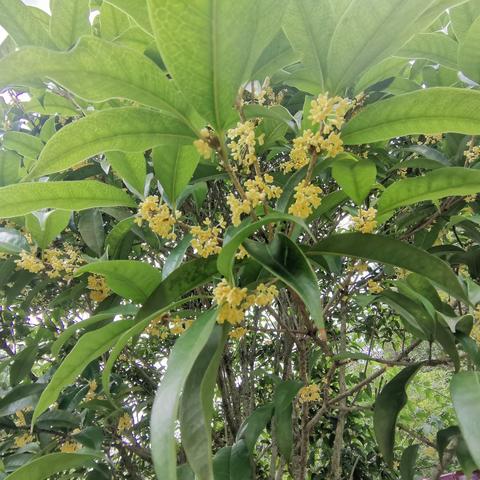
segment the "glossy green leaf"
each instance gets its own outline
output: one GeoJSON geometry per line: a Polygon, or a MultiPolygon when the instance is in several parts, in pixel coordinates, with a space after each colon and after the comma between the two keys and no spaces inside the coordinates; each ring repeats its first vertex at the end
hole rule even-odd
{"type": "Polygon", "coordinates": [[[213,396],[218,374],[218,369],[224,348],[226,337],[224,327],[217,325],[213,330],[210,337],[195,362],[186,380],[183,390],[179,410],[179,416],[182,444],[190,466],[195,473],[198,480],[209,480],[213,477],[211,424],[213,413],[213,396]]]}
{"type": "Polygon", "coordinates": [[[41,48],[27,48],[21,49],[6,57],[0,63],[0,87],[19,85],[26,86],[36,86],[41,80],[52,80],[86,101],[101,102],[114,98],[127,99],[164,111],[185,120],[191,109],[162,71],[149,59],[131,49],[119,46],[92,36],[84,36],[75,47],[67,52],[57,52],[41,48]]]}
{"type": "Polygon", "coordinates": [[[239,0],[235,2],[224,2],[216,0],[210,0],[197,3],[193,9],[190,1],[182,0],[161,2],[157,0],[147,0],[151,22],[159,50],[174,80],[184,95],[201,115],[217,129],[221,129],[227,124],[234,113],[233,107],[238,90],[243,83],[248,80],[261,53],[279,31],[283,15],[287,2],[278,3],[274,0],[264,0],[260,2],[253,0],[239,0]],[[179,52],[189,52],[189,55],[179,55],[179,52]]]}
{"type": "Polygon", "coordinates": [[[480,82],[480,55],[477,47],[480,39],[480,17],[478,17],[473,22],[460,43],[458,49],[458,60],[459,68],[467,77],[476,82],[480,82]]]}
{"type": "Polygon", "coordinates": [[[241,439],[232,446],[230,453],[230,460],[229,464],[230,470],[230,480],[254,480],[252,473],[251,461],[248,449],[245,440],[241,439]]]}
{"type": "Polygon", "coordinates": [[[480,133],[480,92],[467,89],[444,87],[437,87],[419,90],[390,98],[367,106],[346,124],[342,131],[342,139],[346,145],[350,145],[371,143],[405,135],[424,134],[434,134],[444,132],[450,132],[476,135],[480,133]]]}
{"type": "Polygon", "coordinates": [[[195,147],[187,145],[163,145],[165,146],[156,147],[153,152],[153,163],[156,176],[160,182],[171,204],[176,206],[176,202],[190,181],[199,162],[199,155],[195,147]]]}
{"type": "Polygon", "coordinates": [[[56,133],[48,142],[27,178],[33,178],[65,170],[95,155],[111,151],[142,152],[152,147],[162,144],[191,144],[193,140],[191,131],[185,124],[171,117],[149,109],[134,107],[125,107],[101,111],[88,116],[66,126],[56,133]]]}
{"type": "Polygon", "coordinates": [[[416,467],[415,469],[418,453],[420,445],[416,444],[410,446],[405,449],[402,455],[399,468],[400,470],[401,480],[415,480],[416,467]]]}
{"type": "Polygon", "coordinates": [[[323,309],[321,301],[321,296],[316,276],[308,260],[300,248],[284,234],[277,234],[273,241],[269,244],[264,244],[250,240],[244,241],[244,246],[253,259],[260,264],[273,275],[294,290],[303,301],[308,309],[313,320],[318,330],[321,337],[324,333],[323,309]]]}
{"type": "Polygon", "coordinates": [[[134,320],[120,320],[112,323],[102,328],[86,334],[81,337],[75,346],[63,360],[61,364],[52,377],[46,388],[43,392],[35,408],[32,419],[34,425],[37,419],[51,404],[55,402],[63,389],[75,381],[77,377],[81,374],[88,364],[107,351],[115,342],[120,335],[134,324],[134,320]]]}
{"type": "Polygon", "coordinates": [[[477,420],[479,416],[480,400],[480,373],[471,371],[472,372],[461,372],[454,375],[450,384],[450,388],[453,404],[463,436],[470,452],[476,464],[480,466],[480,426],[477,420]]]}
{"type": "Polygon", "coordinates": [[[232,446],[227,446],[220,449],[215,456],[213,462],[214,480],[221,480],[226,479],[230,480],[230,462],[232,446]]]}
{"type": "Polygon", "coordinates": [[[371,160],[365,159],[356,159],[353,155],[336,160],[333,164],[332,169],[332,176],[344,191],[357,205],[361,205],[369,193],[375,183],[377,170],[375,165],[371,160]]]}
{"type": "Polygon", "coordinates": [[[406,388],[408,384],[419,369],[421,365],[417,364],[406,367],[389,382],[382,390],[376,399],[374,409],[374,430],[376,439],[383,457],[387,464],[392,465],[394,457],[395,428],[398,415],[406,404],[408,399],[406,392],[406,388]]]}
{"type": "Polygon", "coordinates": [[[24,215],[41,209],[48,208],[78,211],[96,207],[127,206],[134,207],[135,203],[126,193],[115,187],[95,181],[85,180],[86,181],[21,183],[0,188],[0,218],[6,218],[24,215]]]}
{"type": "Polygon", "coordinates": [[[123,243],[126,237],[131,231],[135,224],[134,222],[135,218],[133,217],[129,217],[122,220],[115,225],[110,231],[107,236],[105,240],[105,245],[109,252],[109,257],[112,259],[117,259],[121,253],[123,243]]]}
{"type": "Polygon", "coordinates": [[[26,347],[18,353],[16,354],[10,367],[10,385],[13,386],[18,384],[27,377],[29,376],[34,363],[36,360],[39,352],[38,345],[31,345],[26,347]]]}
{"type": "Polygon", "coordinates": [[[22,251],[30,251],[30,247],[26,239],[20,232],[15,229],[9,228],[0,228],[0,253],[18,254],[22,251]]]}
{"type": "Polygon", "coordinates": [[[273,400],[274,406],[274,424],[275,434],[279,450],[286,460],[290,461],[292,453],[293,443],[293,427],[292,423],[293,401],[302,385],[300,381],[288,380],[281,383],[276,387],[273,400]]]}
{"type": "Polygon", "coordinates": [[[53,46],[53,42],[51,39],[47,30],[42,23],[36,16],[32,8],[27,6],[20,0],[0,0],[0,25],[4,28],[15,41],[18,46],[29,45],[48,46],[53,46]]]}
{"type": "Polygon", "coordinates": [[[178,244],[172,250],[166,259],[162,271],[162,280],[164,280],[176,269],[180,266],[187,250],[190,246],[190,243],[193,237],[189,234],[186,234],[178,244]]]}
{"type": "Polygon", "coordinates": [[[36,458],[30,462],[23,465],[5,478],[5,480],[48,480],[54,475],[61,472],[84,467],[91,466],[93,461],[101,458],[100,455],[87,453],[53,453],[36,458]]]}
{"type": "Polygon", "coordinates": [[[435,170],[427,173],[423,176],[409,178],[400,180],[391,185],[382,193],[377,204],[378,212],[378,216],[387,216],[396,209],[405,206],[410,205],[424,201],[434,201],[449,196],[463,196],[475,194],[480,192],[480,171],[458,167],[448,167],[435,170]]]}
{"type": "Polygon", "coordinates": [[[132,300],[139,303],[143,303],[157,287],[161,280],[161,272],[146,262],[131,260],[111,260],[109,261],[99,261],[85,265],[76,270],[76,275],[81,275],[87,272],[104,276],[109,287],[116,293],[121,296],[132,300]]]}
{"type": "Polygon", "coordinates": [[[106,0],[106,3],[109,3],[113,5],[123,12],[130,16],[145,32],[151,34],[151,28],[148,11],[147,2],[146,0],[138,0],[134,2],[131,0],[106,0]]]}
{"type": "Polygon", "coordinates": [[[14,414],[17,411],[25,409],[29,407],[33,407],[37,401],[42,391],[46,386],[42,384],[35,384],[31,383],[29,384],[25,384],[19,385],[13,388],[6,393],[4,395],[0,400],[0,416],[5,416],[14,414]]]}
{"type": "Polygon", "coordinates": [[[450,9],[449,14],[453,31],[459,42],[461,43],[463,39],[473,22],[480,14],[480,0],[470,0],[454,8],[450,9]]]}
{"type": "Polygon", "coordinates": [[[21,132],[13,131],[8,131],[3,136],[3,144],[5,148],[12,150],[27,158],[37,158],[41,151],[44,145],[42,141],[36,136],[21,132]]]}
{"type": "Polygon", "coordinates": [[[339,255],[375,261],[399,267],[419,274],[427,278],[452,295],[465,300],[466,294],[458,279],[447,263],[423,250],[396,239],[378,235],[355,233],[333,235],[319,242],[308,251],[306,255],[314,257],[321,254],[339,255]]]}
{"type": "Polygon", "coordinates": [[[25,226],[38,246],[43,249],[47,248],[50,244],[67,226],[72,215],[70,211],[66,210],[52,210],[47,212],[43,211],[34,212],[25,216],[25,226]]]}
{"type": "Polygon", "coordinates": [[[116,174],[125,181],[126,184],[134,188],[142,197],[144,193],[147,172],[145,156],[143,152],[109,152],[106,156],[108,162],[116,174]]]}
{"type": "Polygon", "coordinates": [[[217,263],[218,271],[233,283],[233,268],[237,251],[243,242],[250,236],[257,231],[263,226],[272,223],[285,221],[286,222],[293,222],[311,234],[309,229],[303,220],[292,215],[274,212],[252,223],[248,219],[237,227],[231,228],[226,236],[222,249],[218,257],[217,263]]]}
{"type": "Polygon", "coordinates": [[[20,163],[21,157],[12,151],[5,151],[1,150],[0,153],[0,187],[2,187],[17,182],[20,176],[19,169],[20,171],[20,163]]]}
{"type": "Polygon", "coordinates": [[[210,310],[199,317],[187,331],[177,340],[169,357],[167,370],[155,396],[151,417],[151,440],[152,456],[157,477],[167,480],[176,480],[176,441],[174,435],[181,391],[197,359],[208,341],[215,326],[217,314],[216,310],[210,310]]]}
{"type": "Polygon", "coordinates": [[[90,7],[89,0],[71,0],[67,1],[61,0],[51,0],[50,5],[51,12],[50,29],[50,33],[56,45],[60,48],[66,50],[73,46],[80,36],[91,33],[91,26],[89,21],[90,7]]]}
{"type": "Polygon", "coordinates": [[[250,455],[253,451],[258,438],[271,419],[274,411],[274,406],[271,402],[255,409],[243,423],[240,428],[237,434],[236,441],[243,439],[250,455]]]}
{"type": "Polygon", "coordinates": [[[416,35],[403,47],[396,54],[396,56],[408,59],[426,59],[436,64],[440,64],[446,67],[458,70],[457,59],[457,54],[458,44],[446,34],[438,32],[434,33],[421,33],[416,35]]]}
{"type": "Polygon", "coordinates": [[[105,239],[104,224],[102,213],[99,209],[89,209],[79,214],[78,226],[78,230],[84,242],[97,256],[102,256],[104,244],[105,239]]]}

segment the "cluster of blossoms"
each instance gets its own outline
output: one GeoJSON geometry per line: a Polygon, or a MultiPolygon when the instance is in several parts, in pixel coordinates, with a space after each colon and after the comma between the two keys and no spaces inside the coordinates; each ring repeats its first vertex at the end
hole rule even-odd
{"type": "Polygon", "coordinates": [[[79,449],[80,451],[81,445],[77,442],[69,441],[65,441],[60,447],[60,452],[65,453],[76,453],[79,449]]]}
{"type": "Polygon", "coordinates": [[[263,145],[264,139],[263,133],[257,140],[255,132],[256,123],[252,120],[248,120],[246,121],[237,123],[236,127],[228,130],[227,136],[230,141],[228,144],[233,159],[240,167],[243,172],[248,172],[251,166],[255,164],[257,160],[256,151],[256,144],[263,145]]]}
{"type": "Polygon", "coordinates": [[[171,320],[170,333],[174,335],[180,335],[186,331],[193,323],[193,320],[185,320],[181,318],[178,315],[171,320]]]}
{"type": "Polygon", "coordinates": [[[89,386],[89,389],[85,397],[86,402],[87,401],[90,401],[94,399],[96,396],[97,384],[96,380],[92,380],[88,382],[89,386]]]}
{"type": "Polygon", "coordinates": [[[354,229],[362,233],[372,233],[377,227],[377,222],[376,220],[377,210],[372,207],[366,210],[364,209],[359,209],[357,216],[352,217],[354,224],[354,229]]]}
{"type": "Polygon", "coordinates": [[[84,261],[79,251],[69,244],[65,244],[62,251],[56,248],[45,249],[42,254],[42,258],[37,258],[35,249],[31,252],[23,251],[20,254],[20,259],[15,261],[17,267],[33,273],[45,272],[48,277],[53,279],[58,278],[71,279],[75,271],[84,261]]]}
{"type": "Polygon", "coordinates": [[[382,286],[377,282],[373,280],[369,280],[367,283],[367,285],[368,289],[371,294],[379,294],[384,290],[382,286]]]}
{"type": "Polygon", "coordinates": [[[302,387],[299,391],[298,396],[298,401],[303,404],[304,403],[319,401],[320,399],[320,389],[318,385],[314,384],[310,384],[310,385],[302,387]]]}
{"type": "Polygon", "coordinates": [[[245,199],[241,200],[237,199],[234,194],[230,194],[227,198],[227,202],[231,211],[232,217],[232,223],[236,226],[240,224],[242,214],[249,214],[258,206],[265,201],[268,200],[279,198],[283,192],[280,187],[272,185],[273,181],[273,177],[268,174],[264,174],[263,177],[256,175],[254,179],[250,179],[245,182],[245,199]]]}
{"type": "Polygon", "coordinates": [[[294,196],[295,202],[290,206],[289,211],[290,214],[303,218],[309,217],[313,212],[313,208],[317,208],[321,203],[321,198],[320,196],[323,192],[321,188],[306,181],[307,180],[302,180],[295,188],[295,192],[294,196]]]}
{"type": "Polygon", "coordinates": [[[168,337],[169,333],[166,327],[160,325],[163,321],[163,317],[159,316],[151,321],[144,331],[148,335],[159,338],[162,340],[168,337]]]}
{"type": "Polygon", "coordinates": [[[177,221],[181,214],[179,211],[172,212],[167,204],[159,202],[158,196],[147,196],[144,201],[140,204],[137,217],[135,220],[140,227],[145,220],[152,231],[165,240],[176,240],[176,234],[172,231],[177,221]]]}
{"type": "Polygon", "coordinates": [[[466,159],[469,164],[473,163],[480,158],[480,146],[475,145],[473,140],[470,140],[467,144],[468,149],[464,152],[466,159]]]}
{"type": "Polygon", "coordinates": [[[443,138],[443,134],[439,134],[429,135],[425,135],[424,140],[419,140],[416,144],[423,145],[434,145],[440,142],[443,138]]]}
{"type": "Polygon", "coordinates": [[[254,305],[261,306],[266,306],[270,304],[278,294],[278,290],[274,285],[268,286],[262,283],[258,285],[254,291],[249,294],[248,289],[232,286],[224,278],[215,288],[213,292],[216,301],[220,308],[219,309],[217,320],[220,324],[227,322],[235,326],[240,324],[244,319],[246,310],[254,305]]]}
{"type": "Polygon", "coordinates": [[[132,428],[133,424],[132,420],[128,413],[124,413],[119,419],[117,426],[117,432],[120,434],[132,428]]]}
{"type": "Polygon", "coordinates": [[[343,152],[343,143],[338,132],[345,122],[345,116],[354,103],[349,100],[338,97],[329,98],[328,95],[321,95],[316,99],[312,100],[309,117],[313,125],[319,125],[318,131],[312,131],[312,129],[306,129],[301,136],[294,139],[289,161],[285,162],[282,166],[284,173],[288,173],[302,168],[309,164],[311,154],[315,152],[317,154],[323,153],[328,158],[333,158],[343,152]]]}
{"type": "Polygon", "coordinates": [[[265,81],[258,92],[254,89],[252,93],[253,98],[254,102],[264,106],[265,104],[272,105],[277,105],[281,104],[284,98],[285,93],[286,92],[282,90],[277,93],[275,93],[273,89],[270,85],[270,78],[266,77],[265,81]]]}
{"type": "Polygon", "coordinates": [[[244,327],[238,327],[236,328],[235,328],[228,333],[229,337],[236,340],[240,340],[242,338],[248,333],[248,329],[247,329],[244,327]]]}
{"type": "Polygon", "coordinates": [[[14,444],[16,448],[21,448],[34,441],[34,436],[30,434],[26,433],[16,438],[15,439],[14,444]]]}
{"type": "Polygon", "coordinates": [[[104,277],[99,276],[95,275],[89,275],[87,282],[87,287],[90,291],[89,295],[91,300],[95,302],[101,302],[106,299],[109,295],[111,291],[106,282],[104,277]]]}
{"type": "Polygon", "coordinates": [[[193,144],[197,150],[200,156],[207,160],[210,159],[213,152],[213,150],[210,145],[210,132],[207,128],[203,128],[200,132],[201,138],[194,141],[193,144]]]}
{"type": "Polygon", "coordinates": [[[218,254],[221,250],[221,240],[220,236],[226,225],[223,216],[217,226],[213,226],[210,218],[206,218],[203,222],[204,228],[201,226],[194,226],[189,229],[193,237],[191,241],[191,245],[201,257],[206,258],[211,255],[218,254]]]}

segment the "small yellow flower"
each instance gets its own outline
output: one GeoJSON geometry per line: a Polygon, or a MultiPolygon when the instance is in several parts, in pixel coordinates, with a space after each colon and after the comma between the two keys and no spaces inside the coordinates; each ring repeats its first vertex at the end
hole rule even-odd
{"type": "Polygon", "coordinates": [[[277,287],[273,285],[267,287],[265,284],[261,283],[256,287],[254,294],[255,295],[254,302],[257,306],[266,306],[272,303],[274,299],[278,296],[279,293],[277,287]]]}
{"type": "Polygon", "coordinates": [[[302,218],[308,218],[313,212],[313,208],[317,208],[321,203],[320,195],[323,193],[320,187],[314,185],[305,181],[307,180],[302,180],[295,188],[295,196],[294,194],[295,202],[289,207],[289,213],[302,218]]]}
{"type": "Polygon", "coordinates": [[[474,195],[465,196],[464,198],[465,202],[470,203],[472,203],[476,201],[476,196],[477,198],[476,194],[472,194],[474,195]]]}
{"type": "Polygon", "coordinates": [[[227,198],[227,203],[230,209],[232,218],[232,224],[237,227],[241,222],[241,215],[250,213],[252,209],[250,202],[247,200],[240,200],[236,198],[233,194],[229,194],[227,198]]]}
{"type": "Polygon", "coordinates": [[[32,273],[38,273],[46,268],[45,267],[44,263],[33,254],[25,251],[20,251],[20,259],[15,261],[17,267],[23,269],[32,273]]]}
{"type": "Polygon", "coordinates": [[[76,453],[79,449],[80,451],[81,446],[78,442],[74,442],[66,441],[60,447],[60,452],[65,453],[76,453]]]}
{"type": "Polygon", "coordinates": [[[208,217],[203,223],[204,227],[196,226],[191,227],[190,232],[192,234],[193,238],[190,243],[201,257],[206,258],[211,255],[218,254],[221,250],[220,241],[219,237],[223,230],[218,226],[214,227],[211,223],[211,221],[208,217]]]}
{"type": "Polygon", "coordinates": [[[170,333],[174,335],[181,335],[185,331],[192,325],[193,321],[191,320],[187,320],[181,319],[178,315],[171,320],[171,321],[173,325],[170,328],[170,333]]]}
{"type": "Polygon", "coordinates": [[[34,437],[31,435],[26,433],[16,438],[15,439],[14,444],[16,448],[21,448],[30,443],[34,441],[34,437]]]}
{"type": "Polygon", "coordinates": [[[213,151],[212,149],[206,140],[202,139],[198,139],[193,142],[193,143],[199,154],[205,159],[210,159],[213,151]]]}
{"type": "Polygon", "coordinates": [[[109,295],[111,291],[103,277],[95,275],[90,275],[87,280],[87,287],[90,291],[89,295],[92,301],[101,302],[106,299],[109,295]]]}
{"type": "Polygon", "coordinates": [[[247,120],[246,122],[239,122],[236,127],[228,130],[227,135],[230,141],[227,145],[230,149],[233,160],[247,173],[250,167],[250,166],[254,164],[257,160],[255,149],[256,145],[255,130],[255,122],[251,120],[247,120]]]}
{"type": "Polygon", "coordinates": [[[242,244],[239,248],[238,252],[236,253],[235,257],[237,260],[241,260],[249,255],[247,251],[243,246],[242,244]]]}
{"type": "Polygon", "coordinates": [[[354,223],[354,229],[362,233],[372,233],[376,229],[378,224],[376,220],[377,210],[371,207],[367,210],[359,209],[358,216],[354,216],[352,219],[354,223]]]}
{"type": "Polygon", "coordinates": [[[117,427],[117,432],[121,434],[122,433],[132,428],[133,424],[132,420],[128,413],[124,413],[119,419],[117,427]]]}
{"type": "Polygon", "coordinates": [[[94,399],[96,395],[95,392],[97,388],[97,383],[95,379],[94,379],[90,381],[89,382],[89,389],[85,397],[86,402],[87,401],[90,401],[94,399]]]}
{"type": "Polygon", "coordinates": [[[248,329],[247,329],[243,327],[238,327],[229,332],[229,337],[233,339],[238,340],[242,338],[248,333],[248,329]]]}
{"type": "Polygon", "coordinates": [[[15,425],[19,427],[24,427],[27,425],[24,413],[20,410],[19,410],[15,412],[17,419],[15,422],[15,425]]]}
{"type": "Polygon", "coordinates": [[[310,384],[310,385],[302,387],[299,391],[298,395],[298,399],[301,404],[305,403],[319,401],[320,399],[320,387],[316,384],[310,384]]]}
{"type": "Polygon", "coordinates": [[[139,205],[138,216],[135,222],[139,225],[142,225],[143,221],[147,222],[151,230],[162,238],[169,240],[175,240],[177,235],[173,232],[173,228],[181,214],[179,211],[172,212],[166,203],[160,204],[157,196],[149,196],[139,205]]]}
{"type": "Polygon", "coordinates": [[[367,283],[368,290],[369,290],[371,294],[378,294],[382,292],[384,290],[382,286],[377,282],[373,280],[369,280],[367,283]]]}

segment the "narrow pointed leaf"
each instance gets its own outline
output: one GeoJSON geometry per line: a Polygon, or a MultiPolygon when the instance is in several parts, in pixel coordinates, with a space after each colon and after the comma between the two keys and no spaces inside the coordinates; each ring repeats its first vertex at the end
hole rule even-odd
{"type": "Polygon", "coordinates": [[[73,46],[80,36],[91,33],[91,26],[89,21],[90,9],[89,0],[70,0],[66,2],[63,0],[51,0],[50,5],[52,14],[50,22],[50,32],[54,41],[59,48],[66,50],[73,46]]]}
{"type": "Polygon", "coordinates": [[[134,188],[139,194],[143,195],[145,186],[147,170],[145,157],[143,152],[109,152],[106,156],[109,163],[117,175],[123,179],[126,183],[134,188]]]}
{"type": "Polygon", "coordinates": [[[39,247],[43,249],[48,247],[48,246],[67,226],[72,215],[70,211],[66,210],[53,210],[46,212],[35,212],[26,216],[25,226],[39,247]]]}
{"type": "Polygon", "coordinates": [[[45,208],[49,208],[78,211],[96,207],[127,206],[134,207],[135,203],[126,193],[116,187],[95,181],[86,180],[86,181],[54,182],[40,182],[15,184],[0,188],[0,218],[6,218],[24,215],[45,208]]]}

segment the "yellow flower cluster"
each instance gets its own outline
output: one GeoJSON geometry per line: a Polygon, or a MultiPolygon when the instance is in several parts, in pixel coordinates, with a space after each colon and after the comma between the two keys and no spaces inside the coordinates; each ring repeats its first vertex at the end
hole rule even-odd
{"type": "Polygon", "coordinates": [[[34,441],[34,436],[27,433],[24,434],[15,438],[14,445],[17,448],[21,448],[30,443],[34,441]]]}
{"type": "Polygon", "coordinates": [[[466,203],[472,203],[476,201],[476,194],[472,194],[474,195],[465,196],[464,199],[466,203]]]}
{"type": "Polygon", "coordinates": [[[172,212],[166,203],[160,204],[157,196],[154,195],[146,197],[144,201],[140,204],[136,221],[137,225],[141,226],[144,220],[147,222],[151,230],[162,238],[169,240],[175,240],[177,235],[173,232],[173,228],[176,223],[177,219],[182,214],[178,211],[172,212]]]}
{"type": "Polygon", "coordinates": [[[242,338],[248,333],[248,329],[247,329],[243,327],[238,327],[229,332],[229,337],[236,340],[240,340],[242,338]]]}
{"type": "Polygon", "coordinates": [[[303,179],[295,188],[295,195],[294,193],[295,202],[290,206],[289,211],[290,214],[303,218],[309,217],[313,213],[313,208],[317,208],[321,203],[320,195],[323,193],[321,188],[310,183],[303,179]]]}
{"type": "Polygon", "coordinates": [[[429,135],[425,135],[425,137],[424,141],[418,141],[417,143],[421,145],[434,145],[441,141],[443,137],[443,134],[439,134],[429,135]]]}
{"type": "Polygon", "coordinates": [[[227,200],[231,213],[233,226],[238,226],[241,222],[241,218],[242,214],[249,214],[255,208],[263,202],[267,200],[275,199],[280,197],[283,191],[280,187],[272,185],[274,178],[268,174],[264,174],[263,178],[257,175],[254,179],[250,179],[245,182],[245,199],[241,200],[237,199],[233,194],[228,195],[227,200]]]}
{"type": "Polygon", "coordinates": [[[148,335],[160,338],[162,340],[168,337],[168,330],[164,327],[160,326],[160,325],[163,321],[163,317],[160,316],[152,320],[148,326],[146,328],[144,332],[148,335]]]}
{"type": "Polygon", "coordinates": [[[223,324],[225,321],[233,325],[238,325],[243,321],[246,310],[254,305],[261,306],[265,306],[272,302],[278,294],[278,290],[274,285],[268,286],[262,283],[258,285],[254,292],[249,294],[247,288],[243,288],[232,286],[224,279],[215,287],[213,292],[216,302],[220,306],[217,319],[218,323],[223,324]]]}
{"type": "Polygon", "coordinates": [[[377,210],[372,207],[366,210],[364,209],[359,209],[357,216],[352,217],[354,224],[354,229],[362,233],[372,233],[377,227],[377,222],[376,220],[377,210]]]}
{"type": "Polygon", "coordinates": [[[368,289],[371,294],[378,294],[380,293],[384,290],[382,286],[377,282],[373,280],[369,280],[367,283],[367,285],[368,289]]]}
{"type": "Polygon", "coordinates": [[[257,159],[255,149],[256,145],[255,130],[255,122],[251,120],[248,120],[244,122],[238,122],[236,127],[228,130],[227,135],[230,141],[228,145],[231,151],[232,158],[242,167],[242,170],[248,172],[251,165],[255,163],[257,159]]]}
{"type": "Polygon", "coordinates": [[[133,424],[132,420],[128,413],[124,413],[119,419],[117,427],[117,432],[121,434],[122,433],[132,428],[133,424]]]}
{"type": "Polygon", "coordinates": [[[210,159],[212,154],[213,150],[210,145],[209,141],[210,137],[210,133],[208,129],[204,127],[200,132],[202,138],[195,140],[193,143],[199,154],[201,156],[205,159],[210,159]]]}
{"type": "Polygon", "coordinates": [[[298,395],[298,399],[301,404],[305,403],[319,401],[320,399],[320,387],[315,384],[310,384],[310,385],[302,387],[299,391],[298,395]]]}
{"type": "Polygon", "coordinates": [[[193,324],[193,320],[186,320],[182,319],[178,316],[177,316],[171,320],[172,324],[170,327],[170,333],[174,335],[180,335],[185,331],[193,324]]]}
{"type": "Polygon", "coordinates": [[[237,260],[241,260],[249,255],[247,251],[243,246],[242,244],[239,248],[238,252],[234,255],[237,260]]]}
{"type": "Polygon", "coordinates": [[[23,269],[32,273],[38,273],[46,268],[42,261],[35,256],[35,254],[25,251],[20,251],[20,259],[15,261],[17,267],[23,269]]]}
{"type": "Polygon", "coordinates": [[[19,410],[15,412],[17,419],[15,422],[15,425],[19,427],[24,427],[27,425],[25,417],[24,412],[20,410],[19,410]]]}
{"type": "Polygon", "coordinates": [[[211,255],[218,254],[221,250],[220,244],[221,240],[219,237],[222,233],[222,226],[225,226],[223,218],[218,226],[212,226],[212,221],[208,218],[206,218],[203,223],[205,229],[200,226],[194,226],[189,229],[193,237],[191,241],[191,245],[201,257],[206,258],[211,255]]]}
{"type": "Polygon", "coordinates": [[[100,276],[94,275],[90,275],[87,280],[87,287],[90,291],[89,295],[92,301],[98,302],[102,302],[104,300],[108,297],[110,293],[110,289],[107,284],[104,278],[100,276]]]}
{"type": "Polygon", "coordinates": [[[473,141],[469,141],[467,144],[468,149],[466,150],[465,150],[464,154],[468,163],[470,164],[476,161],[480,156],[480,146],[476,146],[473,141]]]}
{"type": "Polygon", "coordinates": [[[88,382],[89,384],[89,389],[85,397],[85,398],[86,401],[90,401],[94,399],[96,396],[96,392],[95,394],[98,385],[97,384],[96,380],[95,379],[88,382]]]}
{"type": "Polygon", "coordinates": [[[60,452],[65,453],[76,453],[79,449],[80,451],[81,446],[78,442],[74,442],[66,441],[60,447],[60,452]]]}
{"type": "Polygon", "coordinates": [[[316,99],[312,100],[309,118],[313,123],[323,125],[323,133],[329,133],[334,128],[340,130],[345,121],[345,116],[352,104],[349,100],[338,96],[330,98],[326,95],[319,95],[316,99]]]}

